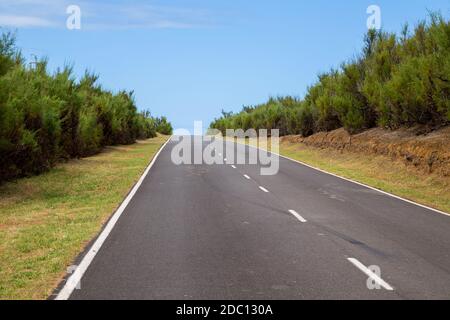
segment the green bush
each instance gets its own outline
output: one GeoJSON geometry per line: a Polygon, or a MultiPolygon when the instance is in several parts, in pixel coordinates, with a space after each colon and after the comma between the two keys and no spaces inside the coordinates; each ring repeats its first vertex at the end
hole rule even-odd
{"type": "Polygon", "coordinates": [[[168,121],[166,117],[162,117],[160,118],[155,118],[155,121],[156,131],[162,134],[167,135],[171,135],[173,131],[173,129],[171,123],[169,122],[168,121]]]}
{"type": "Polygon", "coordinates": [[[298,115],[299,123],[298,121],[299,132],[305,137],[312,135],[315,131],[315,125],[317,121],[317,113],[316,109],[311,106],[310,104],[306,103],[298,110],[298,115]]]}
{"type": "Polygon", "coordinates": [[[0,76],[4,75],[16,65],[22,63],[22,59],[20,54],[15,48],[15,37],[12,33],[8,32],[2,34],[0,38],[0,76]]]}
{"type": "Polygon", "coordinates": [[[166,134],[171,133],[172,127],[166,118],[156,119],[152,118],[149,112],[138,113],[132,92],[122,91],[116,94],[103,89],[97,82],[99,76],[87,73],[77,82],[70,66],[58,70],[53,74],[48,73],[46,60],[34,61],[29,68],[22,59],[20,53],[14,46],[14,37],[10,34],[4,34],[0,40],[0,181],[33,174],[37,174],[49,169],[59,160],[96,154],[106,145],[134,143],[136,139],[144,139],[156,136],[157,129],[166,134]]]}

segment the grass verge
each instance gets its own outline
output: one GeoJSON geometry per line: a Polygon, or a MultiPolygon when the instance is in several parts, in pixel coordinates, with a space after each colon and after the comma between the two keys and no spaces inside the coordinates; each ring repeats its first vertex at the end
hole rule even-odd
{"type": "MultiPolygon", "coordinates": [[[[389,157],[378,155],[349,152],[342,152],[332,149],[321,149],[287,141],[280,142],[280,154],[287,157],[297,160],[326,171],[368,185],[404,198],[445,212],[450,213],[450,177],[446,177],[435,174],[430,174],[422,172],[411,166],[408,166],[399,161],[393,161],[389,157]]],[[[257,142],[253,141],[253,145],[257,142]]],[[[240,140],[241,143],[245,141],[240,140]]]]}
{"type": "Polygon", "coordinates": [[[139,142],[133,145],[109,147],[96,156],[71,161],[57,166],[48,173],[0,185],[0,299],[46,299],[65,274],[66,268],[98,232],[125,197],[133,185],[139,178],[155,154],[168,137],[159,135],[159,137],[139,142]]]}

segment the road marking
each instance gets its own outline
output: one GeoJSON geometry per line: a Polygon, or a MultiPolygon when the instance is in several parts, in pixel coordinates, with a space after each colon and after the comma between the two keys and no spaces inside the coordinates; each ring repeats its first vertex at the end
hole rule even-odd
{"type": "Polygon", "coordinates": [[[244,177],[248,180],[251,180],[250,176],[249,176],[245,174],[244,173],[244,177]]]}
{"type": "Polygon", "coordinates": [[[92,246],[83,258],[77,268],[67,280],[66,283],[54,300],[68,300],[81,279],[112,230],[126,208],[140,187],[162,151],[171,140],[171,136],[159,150],[154,157],[139,180],[117,210],[112,216],[99,236],[92,246]]]}
{"type": "MultiPolygon", "coordinates": [[[[328,175],[330,175],[338,178],[367,188],[378,192],[388,196],[414,205],[446,216],[450,217],[450,213],[449,213],[436,209],[430,207],[401,197],[385,191],[379,189],[360,182],[331,173],[313,166],[306,163],[274,152],[269,152],[280,157],[297,163],[310,168],[328,175]]],[[[248,146],[252,148],[262,150],[267,152],[267,150],[246,144],[238,142],[234,142],[239,144],[248,146]]]]}
{"type": "Polygon", "coordinates": [[[234,169],[236,169],[236,166],[232,165],[230,166],[234,169]]]}
{"type": "Polygon", "coordinates": [[[371,279],[377,283],[379,285],[385,289],[389,291],[393,291],[395,289],[392,287],[379,276],[373,272],[356,259],[354,258],[347,258],[348,260],[349,261],[364,273],[371,279]]]}
{"type": "Polygon", "coordinates": [[[268,193],[270,192],[265,188],[261,186],[259,186],[259,190],[260,188],[263,192],[268,193]]]}
{"type": "Polygon", "coordinates": [[[305,219],[299,214],[294,210],[289,210],[290,213],[300,221],[300,222],[305,223],[308,221],[305,219]]]}

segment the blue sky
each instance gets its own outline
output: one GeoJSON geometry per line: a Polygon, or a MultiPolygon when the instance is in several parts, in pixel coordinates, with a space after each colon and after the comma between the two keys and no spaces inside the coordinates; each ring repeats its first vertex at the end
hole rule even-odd
{"type": "Polygon", "coordinates": [[[74,63],[78,76],[88,69],[100,74],[101,84],[112,90],[126,89],[135,91],[138,108],[149,108],[154,115],[166,115],[173,123],[175,128],[192,128],[194,120],[203,120],[207,126],[222,110],[239,111],[242,106],[264,102],[269,96],[286,95],[303,96],[307,87],[315,81],[317,74],[341,63],[359,53],[366,28],[367,6],[375,4],[381,7],[383,29],[398,32],[406,21],[412,25],[427,16],[427,10],[440,10],[446,17],[450,17],[450,2],[446,0],[406,0],[386,1],[344,0],[340,1],[322,0],[238,0],[95,1],[59,0],[0,0],[0,26],[17,31],[18,43],[29,60],[33,55],[49,57],[51,70],[66,63],[74,63]],[[82,10],[82,30],[71,30],[65,28],[67,16],[66,9],[69,4],[77,4],[82,10]]]}

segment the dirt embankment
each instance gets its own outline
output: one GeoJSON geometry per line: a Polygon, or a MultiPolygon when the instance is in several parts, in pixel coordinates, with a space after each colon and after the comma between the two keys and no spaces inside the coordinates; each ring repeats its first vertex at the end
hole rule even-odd
{"type": "Polygon", "coordinates": [[[371,129],[359,134],[353,135],[348,134],[344,129],[340,129],[330,132],[322,132],[306,138],[298,136],[288,136],[282,138],[282,142],[289,143],[302,143],[306,145],[324,149],[329,148],[340,150],[343,152],[355,152],[368,154],[381,155],[389,157],[393,160],[402,161],[408,165],[414,166],[418,169],[425,172],[438,174],[449,177],[450,175],[450,126],[425,134],[422,128],[414,128],[391,131],[379,128],[371,129]]]}

